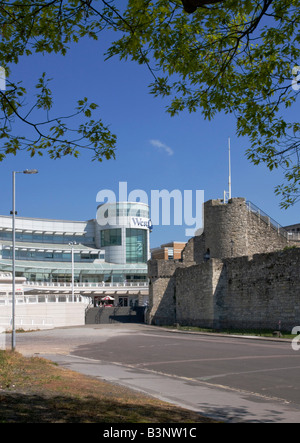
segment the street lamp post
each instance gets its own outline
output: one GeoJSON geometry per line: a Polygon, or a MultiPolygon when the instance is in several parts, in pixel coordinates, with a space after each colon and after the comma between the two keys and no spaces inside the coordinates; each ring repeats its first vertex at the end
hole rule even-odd
{"type": "Polygon", "coordinates": [[[71,247],[71,251],[72,269],[72,302],[74,303],[74,285],[75,284],[74,279],[75,279],[74,276],[74,246],[78,244],[75,242],[70,242],[69,244],[71,247]]]}
{"type": "Polygon", "coordinates": [[[16,178],[16,174],[21,173],[30,175],[39,173],[36,169],[32,170],[27,170],[21,171],[13,171],[12,175],[13,175],[13,196],[12,225],[13,243],[12,266],[13,277],[12,290],[12,351],[14,351],[16,347],[16,336],[15,317],[16,295],[16,271],[15,273],[16,265],[15,255],[16,245],[16,228],[15,224],[16,218],[16,178]]]}

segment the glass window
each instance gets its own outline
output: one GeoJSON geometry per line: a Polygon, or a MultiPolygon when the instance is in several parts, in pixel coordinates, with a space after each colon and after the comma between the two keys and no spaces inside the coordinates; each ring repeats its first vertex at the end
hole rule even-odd
{"type": "Polygon", "coordinates": [[[71,253],[63,253],[62,256],[63,261],[68,261],[68,262],[72,260],[72,256],[71,253]]]}
{"type": "MultiPolygon", "coordinates": [[[[73,236],[63,235],[40,234],[17,232],[16,235],[16,240],[23,242],[27,242],[57,244],[68,244],[71,242],[91,244],[94,244],[95,239],[93,237],[89,237],[85,235],[83,236],[79,236],[71,235],[73,236]]],[[[0,240],[12,240],[12,232],[0,231],[0,240]]]]}
{"type": "Polygon", "coordinates": [[[88,253],[82,253],[81,256],[81,260],[90,260],[91,258],[90,254],[88,253]]]}
{"type": "MultiPolygon", "coordinates": [[[[12,232],[8,232],[2,231],[0,233],[0,238],[3,240],[12,240],[12,232]]],[[[16,233],[16,237],[17,239],[17,235],[16,233]]]]}
{"type": "Polygon", "coordinates": [[[22,238],[24,242],[32,242],[32,234],[28,234],[30,233],[26,234],[22,234],[22,238]]]}
{"type": "Polygon", "coordinates": [[[5,259],[10,259],[12,256],[11,250],[9,249],[3,249],[2,252],[2,258],[5,259]]]}
{"type": "Polygon", "coordinates": [[[80,252],[74,251],[74,261],[76,262],[80,262],[81,260],[81,256],[80,252]]]}
{"type": "Polygon", "coordinates": [[[123,274],[114,274],[113,273],[112,278],[113,283],[123,283],[125,279],[123,274]]]}
{"type": "Polygon", "coordinates": [[[112,229],[108,230],[105,230],[101,231],[101,245],[102,247],[109,246],[121,246],[122,242],[122,233],[121,229],[112,229]]]}
{"type": "Polygon", "coordinates": [[[147,263],[147,231],[139,229],[126,229],[126,263],[147,263]]]}
{"type": "Polygon", "coordinates": [[[37,242],[42,243],[43,241],[43,235],[35,234],[33,234],[32,240],[33,242],[37,242]]]}
{"type": "Polygon", "coordinates": [[[147,276],[143,275],[126,275],[126,280],[128,283],[137,282],[146,282],[147,280],[147,276]]]}
{"type": "Polygon", "coordinates": [[[112,277],[111,274],[105,274],[104,277],[104,282],[106,283],[110,283],[112,281],[112,277]]]}
{"type": "Polygon", "coordinates": [[[169,260],[173,260],[174,258],[174,248],[168,248],[168,258],[169,260]]]}

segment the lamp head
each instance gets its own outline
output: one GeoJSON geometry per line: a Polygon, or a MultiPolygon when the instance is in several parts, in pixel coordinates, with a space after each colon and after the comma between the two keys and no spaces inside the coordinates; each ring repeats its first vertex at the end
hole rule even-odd
{"type": "Polygon", "coordinates": [[[31,170],[27,169],[22,172],[25,174],[31,175],[33,174],[37,174],[38,172],[38,170],[34,169],[31,170]]]}

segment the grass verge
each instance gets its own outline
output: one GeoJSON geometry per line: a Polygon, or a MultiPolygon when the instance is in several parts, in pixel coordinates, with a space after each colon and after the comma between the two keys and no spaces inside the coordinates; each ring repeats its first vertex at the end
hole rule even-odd
{"type": "MultiPolygon", "coordinates": [[[[224,329],[220,330],[205,328],[189,326],[184,326],[178,325],[176,326],[163,326],[164,328],[182,331],[198,332],[209,333],[215,333],[231,335],[240,335],[264,337],[269,338],[274,337],[274,330],[260,329],[254,330],[256,329],[224,329]]],[[[292,339],[296,337],[296,335],[293,335],[286,331],[282,331],[279,338],[288,339],[292,339]]]]}
{"type": "Polygon", "coordinates": [[[177,407],[107,382],[103,382],[60,367],[50,361],[39,358],[25,358],[21,354],[7,351],[0,351],[0,423],[7,423],[212,423],[210,419],[203,417],[196,413],[177,407]]]}

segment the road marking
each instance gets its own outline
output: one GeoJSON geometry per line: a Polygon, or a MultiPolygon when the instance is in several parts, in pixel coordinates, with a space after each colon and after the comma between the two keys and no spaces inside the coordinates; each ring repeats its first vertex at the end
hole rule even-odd
{"type": "Polygon", "coordinates": [[[207,358],[190,359],[172,360],[166,361],[148,362],[136,364],[136,367],[141,367],[171,364],[185,363],[202,362],[226,361],[247,360],[263,359],[292,358],[300,358],[300,355],[284,355],[276,355],[266,356],[262,355],[258,356],[249,356],[229,357],[207,358]]]}
{"type": "Polygon", "coordinates": [[[296,366],[294,367],[274,368],[265,369],[248,371],[235,372],[222,374],[218,374],[210,376],[197,377],[197,380],[205,381],[210,380],[216,378],[221,378],[230,376],[235,375],[241,375],[259,373],[268,372],[274,372],[283,370],[287,370],[300,369],[300,366],[296,366]]]}

